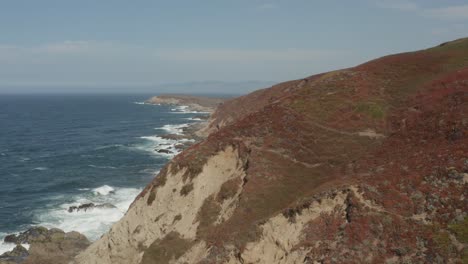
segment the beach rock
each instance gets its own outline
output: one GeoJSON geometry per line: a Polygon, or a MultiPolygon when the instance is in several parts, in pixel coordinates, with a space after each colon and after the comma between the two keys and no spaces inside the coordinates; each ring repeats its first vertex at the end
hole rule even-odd
{"type": "Polygon", "coordinates": [[[17,243],[15,242],[17,238],[16,239],[16,235],[12,234],[11,235],[7,235],[4,239],[4,242],[9,243],[17,243]]]}
{"type": "Polygon", "coordinates": [[[44,227],[34,227],[17,235],[8,235],[8,242],[18,244],[29,244],[30,246],[29,250],[26,250],[23,246],[17,245],[12,251],[7,252],[0,256],[0,264],[22,263],[23,264],[55,263],[59,264],[64,263],[69,263],[78,253],[82,251],[90,245],[89,240],[83,235],[77,232],[70,232],[66,233],[62,230],[56,228],[48,229],[44,227]]]}
{"type": "Polygon", "coordinates": [[[109,203],[107,203],[96,205],[93,203],[86,203],[88,204],[84,204],[77,206],[70,206],[68,210],[69,213],[81,211],[87,211],[96,208],[116,208],[115,206],[109,203]]]}
{"type": "Polygon", "coordinates": [[[169,150],[165,149],[160,149],[156,151],[159,153],[172,154],[173,154],[173,152],[169,150]]]}
{"type": "Polygon", "coordinates": [[[44,239],[48,233],[49,232],[47,228],[39,226],[40,227],[33,227],[24,232],[23,232],[18,235],[13,234],[9,235],[8,235],[4,238],[4,242],[18,244],[30,243],[34,241],[40,241],[44,239]]]}
{"type": "Polygon", "coordinates": [[[29,255],[28,250],[21,245],[17,245],[12,251],[6,252],[4,254],[0,255],[0,263],[3,264],[15,263],[19,263],[23,262],[28,255],[29,255]]]}

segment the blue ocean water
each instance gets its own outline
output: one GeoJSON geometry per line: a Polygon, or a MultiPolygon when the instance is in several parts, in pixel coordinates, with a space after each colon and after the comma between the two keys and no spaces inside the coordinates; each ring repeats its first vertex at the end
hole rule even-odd
{"type": "Polygon", "coordinates": [[[167,132],[178,133],[182,127],[189,123],[196,122],[194,118],[198,113],[188,112],[182,107],[150,105],[139,103],[150,95],[129,96],[124,95],[0,95],[0,240],[7,233],[22,231],[33,225],[42,225],[61,228],[67,231],[75,230],[83,233],[94,241],[122,216],[139,191],[154,177],[156,172],[167,162],[171,155],[157,153],[153,150],[159,143],[173,144],[177,142],[168,142],[156,136],[167,132]],[[117,208],[99,209],[86,212],[68,213],[67,208],[72,205],[77,205],[88,202],[113,204],[117,208]]]}

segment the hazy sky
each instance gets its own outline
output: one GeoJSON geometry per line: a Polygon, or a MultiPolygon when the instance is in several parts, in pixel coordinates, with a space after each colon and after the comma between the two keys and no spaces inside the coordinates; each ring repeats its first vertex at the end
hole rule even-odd
{"type": "Polygon", "coordinates": [[[168,0],[164,1],[150,0],[39,0],[0,0],[0,92],[36,92],[56,90],[63,91],[77,91],[83,87],[97,91],[151,91],[152,87],[163,84],[215,81],[227,82],[264,81],[278,82],[302,77],[329,70],[352,66],[370,59],[392,53],[415,50],[432,46],[448,40],[468,36],[468,0],[462,0],[326,0],[273,0],[269,1],[251,0],[168,0]]]}

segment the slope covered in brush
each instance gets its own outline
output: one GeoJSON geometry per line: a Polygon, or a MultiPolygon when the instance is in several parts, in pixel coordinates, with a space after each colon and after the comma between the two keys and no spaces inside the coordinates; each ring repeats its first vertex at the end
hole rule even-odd
{"type": "Polygon", "coordinates": [[[468,164],[468,39],[461,39],[427,50],[388,56],[351,68],[318,75],[277,85],[224,103],[213,115],[209,129],[211,133],[206,140],[189,148],[173,159],[137,198],[123,219],[113,226],[111,230],[77,258],[77,263],[313,263],[319,261],[326,263],[400,262],[405,261],[437,263],[466,259],[466,228],[468,164]]]}

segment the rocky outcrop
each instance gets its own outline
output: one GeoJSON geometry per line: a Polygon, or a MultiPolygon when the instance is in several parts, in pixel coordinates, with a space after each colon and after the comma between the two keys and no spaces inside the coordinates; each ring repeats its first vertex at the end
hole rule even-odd
{"type": "MultiPolygon", "coordinates": [[[[209,158],[198,174],[190,175],[190,168],[177,168],[174,164],[169,164],[164,173],[160,175],[158,182],[148,188],[132,206],[122,220],[117,224],[98,242],[94,244],[84,253],[77,257],[78,263],[112,263],[116,261],[122,263],[139,263],[149,258],[148,256],[153,254],[152,248],[157,247],[157,241],[169,234],[176,236],[184,243],[191,244],[197,235],[197,230],[200,223],[199,210],[208,210],[206,201],[218,196],[224,183],[239,178],[239,189],[245,174],[245,158],[241,157],[242,153],[235,147],[229,146],[209,158]],[[125,239],[129,230],[136,238],[129,241],[125,239]]],[[[228,215],[229,208],[236,207],[235,202],[223,204],[228,215]]],[[[223,217],[219,216],[221,222],[223,217]]]]}
{"type": "Polygon", "coordinates": [[[28,250],[21,245],[17,245],[12,251],[4,253],[5,254],[0,255],[0,263],[5,264],[15,264],[24,262],[24,261],[29,255],[28,250]]]}
{"type": "Polygon", "coordinates": [[[217,98],[196,96],[184,95],[170,95],[168,94],[166,95],[155,96],[147,100],[145,103],[154,104],[162,104],[183,106],[187,106],[191,111],[206,112],[213,112],[217,106],[223,103],[227,99],[223,98],[217,98]]]}
{"type": "Polygon", "coordinates": [[[17,263],[28,264],[47,264],[51,263],[62,264],[69,263],[78,253],[82,251],[90,245],[90,243],[86,237],[77,232],[70,232],[66,233],[59,229],[54,228],[50,229],[43,227],[33,227],[24,232],[17,235],[9,235],[4,240],[5,242],[17,244],[13,251],[7,252],[0,256],[0,264],[7,264],[17,263]],[[28,250],[20,244],[29,244],[29,250],[28,250]]]}
{"type": "Polygon", "coordinates": [[[300,80],[292,81],[225,102],[211,117],[206,140],[189,147],[171,161],[135,200],[127,213],[110,231],[74,259],[76,263],[365,263],[460,263],[467,258],[466,230],[468,205],[466,201],[468,164],[468,38],[427,50],[384,57],[352,68],[313,76],[300,80]]]}
{"type": "Polygon", "coordinates": [[[158,149],[157,152],[159,153],[172,154],[173,152],[167,149],[158,149]]]}

